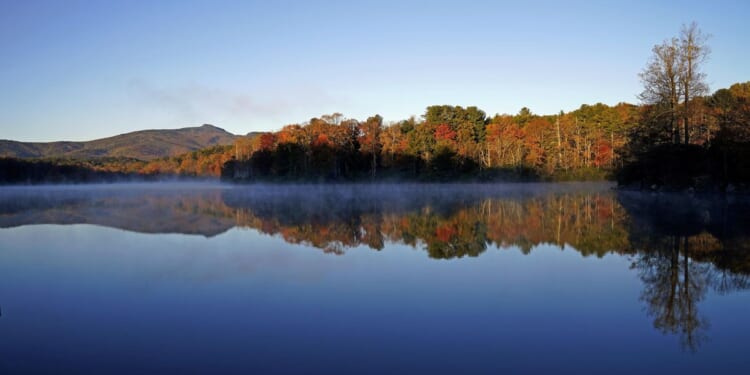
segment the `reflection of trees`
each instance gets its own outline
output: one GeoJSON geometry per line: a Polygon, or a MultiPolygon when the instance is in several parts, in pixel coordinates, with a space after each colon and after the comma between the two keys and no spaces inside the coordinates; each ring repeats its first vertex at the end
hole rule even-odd
{"type": "Polygon", "coordinates": [[[680,334],[683,346],[691,350],[696,350],[704,336],[704,332],[708,327],[708,321],[699,315],[697,305],[704,297],[709,284],[710,265],[696,262],[690,259],[689,238],[684,236],[670,236],[661,240],[657,248],[642,252],[633,266],[638,269],[641,279],[644,283],[644,289],[640,298],[647,304],[647,311],[654,319],[654,327],[665,333],[680,334]]]}
{"type": "Polygon", "coordinates": [[[458,191],[448,194],[442,192],[402,191],[394,195],[365,189],[356,192],[328,194],[324,191],[314,191],[315,199],[306,194],[272,194],[268,193],[248,195],[235,191],[226,191],[223,196],[225,204],[237,209],[238,225],[255,228],[264,233],[281,236],[290,243],[302,243],[340,255],[345,249],[362,245],[379,250],[386,241],[405,244],[417,248],[423,248],[431,258],[459,258],[465,256],[478,256],[491,244],[503,248],[517,246],[527,253],[534,247],[544,243],[560,246],[571,245],[583,254],[601,256],[612,251],[624,251],[627,247],[627,234],[623,225],[626,218],[624,211],[611,194],[598,192],[593,193],[537,194],[474,194],[458,191]]]}
{"type": "Polygon", "coordinates": [[[705,338],[709,323],[698,311],[698,304],[710,289],[723,293],[750,288],[748,280],[750,253],[743,223],[750,217],[743,202],[712,199],[700,199],[685,195],[663,196],[635,195],[626,193],[620,195],[620,200],[630,215],[629,236],[637,255],[633,265],[638,271],[644,286],[641,298],[647,305],[647,311],[654,319],[654,326],[662,332],[679,335],[684,348],[695,351],[705,338]]]}
{"type": "Polygon", "coordinates": [[[480,255],[490,245],[505,248],[517,246],[526,253],[539,244],[548,243],[563,247],[570,245],[585,255],[601,256],[610,251],[627,249],[627,236],[623,228],[624,211],[610,194],[601,191],[585,192],[530,192],[518,187],[504,189],[491,185],[447,185],[426,189],[418,185],[396,185],[385,188],[362,186],[313,186],[200,190],[195,191],[153,188],[117,189],[71,189],[4,192],[0,199],[0,227],[47,223],[58,224],[93,224],[146,233],[179,233],[211,236],[224,232],[233,226],[250,227],[267,234],[278,235],[290,243],[302,243],[336,254],[343,254],[348,248],[363,246],[380,251],[387,242],[404,244],[425,250],[432,258],[456,258],[480,255]]]}
{"type": "MultiPolygon", "coordinates": [[[[750,289],[750,280],[747,273],[736,273],[724,267],[732,267],[738,250],[724,247],[706,232],[693,236],[665,235],[657,239],[651,238],[647,244],[638,243],[638,255],[633,265],[638,271],[644,286],[641,298],[647,305],[647,311],[654,319],[654,326],[662,332],[680,335],[683,347],[692,351],[696,350],[705,338],[709,323],[698,311],[698,304],[705,296],[708,290],[713,290],[721,294],[750,289]],[[693,247],[704,242],[710,236],[715,248],[693,247]],[[702,260],[711,258],[717,261],[710,263],[702,260]]],[[[744,257],[739,257],[747,265],[746,252],[744,257]]]]}
{"type": "Polygon", "coordinates": [[[585,256],[593,255],[602,256],[611,251],[624,251],[628,246],[626,233],[623,226],[625,219],[623,209],[610,194],[563,194],[561,195],[550,195],[523,200],[487,200],[482,204],[487,212],[487,219],[491,240],[500,247],[519,246],[525,254],[530,252],[532,248],[542,243],[550,243],[562,247],[570,245],[585,256]]]}
{"type": "Polygon", "coordinates": [[[256,228],[268,234],[279,234],[288,242],[302,243],[341,255],[348,248],[363,245],[380,250],[386,241],[424,249],[431,258],[447,259],[481,255],[490,244],[502,248],[516,247],[526,254],[542,243],[562,247],[569,245],[584,256],[603,256],[610,252],[635,255],[634,265],[644,285],[641,297],[656,329],[664,333],[678,335],[684,348],[696,351],[707,336],[709,321],[699,313],[699,305],[710,289],[723,293],[750,288],[750,247],[745,230],[750,225],[750,212],[744,204],[690,198],[600,193],[557,193],[514,195],[444,195],[438,196],[405,194],[382,197],[365,193],[312,199],[307,196],[240,196],[225,193],[223,201],[240,212],[238,224],[256,228]]]}

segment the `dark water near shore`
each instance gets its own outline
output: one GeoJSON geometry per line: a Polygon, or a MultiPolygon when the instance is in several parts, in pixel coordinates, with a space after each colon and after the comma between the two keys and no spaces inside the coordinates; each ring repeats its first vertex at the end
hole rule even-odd
{"type": "Polygon", "coordinates": [[[502,373],[747,373],[750,362],[750,199],[740,196],[710,197],[614,192],[608,184],[251,186],[134,184],[124,185],[0,188],[0,373],[502,373]]]}

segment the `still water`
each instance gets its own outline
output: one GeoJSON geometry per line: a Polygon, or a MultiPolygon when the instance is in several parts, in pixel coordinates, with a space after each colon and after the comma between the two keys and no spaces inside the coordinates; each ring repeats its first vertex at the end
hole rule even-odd
{"type": "Polygon", "coordinates": [[[0,373],[476,373],[747,373],[750,362],[750,200],[739,196],[715,197],[615,192],[609,184],[249,186],[160,184],[0,188],[0,373]]]}

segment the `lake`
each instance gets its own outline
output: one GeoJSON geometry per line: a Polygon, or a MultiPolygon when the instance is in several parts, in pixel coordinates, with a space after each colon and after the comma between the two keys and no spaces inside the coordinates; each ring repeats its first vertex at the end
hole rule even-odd
{"type": "Polygon", "coordinates": [[[741,196],[710,197],[615,191],[607,183],[447,185],[371,185],[243,186],[169,183],[74,186],[0,187],[0,373],[350,373],[728,373],[747,373],[750,362],[750,238],[750,200],[741,196]]]}

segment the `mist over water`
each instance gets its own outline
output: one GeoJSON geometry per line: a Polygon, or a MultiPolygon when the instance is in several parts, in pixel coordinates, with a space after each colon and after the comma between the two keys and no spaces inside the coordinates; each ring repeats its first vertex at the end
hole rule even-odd
{"type": "Polygon", "coordinates": [[[564,194],[569,193],[586,194],[607,192],[612,185],[608,183],[523,184],[373,184],[233,185],[214,183],[141,183],[78,185],[49,185],[0,188],[0,227],[10,227],[28,224],[96,224],[141,232],[217,235],[201,225],[200,220],[209,218],[230,228],[244,224],[235,220],[236,214],[248,211],[264,213],[272,211],[284,220],[302,215],[311,220],[336,219],[348,221],[351,215],[367,211],[385,214],[397,212],[439,211],[452,210],[487,199],[525,199],[546,194],[564,194]],[[144,227],[155,228],[150,231],[144,227]]]}
{"type": "Polygon", "coordinates": [[[741,373],[750,328],[744,321],[750,286],[750,201],[742,196],[711,197],[617,192],[607,183],[536,184],[256,185],[149,183],[131,184],[10,187],[0,189],[0,348],[0,370],[7,372],[240,372],[287,373],[335,371],[364,373],[444,371],[450,369],[481,373],[503,371],[607,372],[622,373],[666,371],[741,373]],[[590,362],[592,350],[606,344],[609,349],[590,362]]]}

